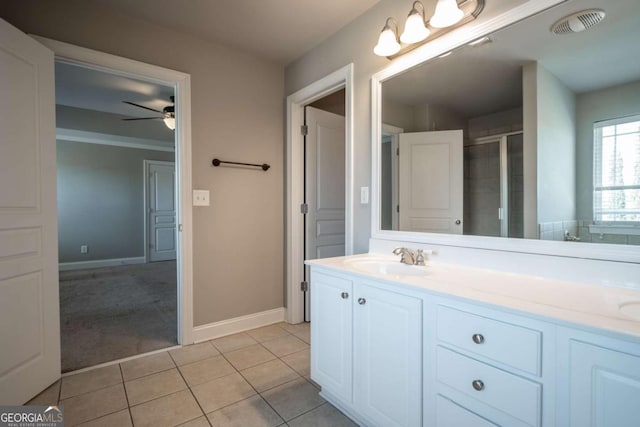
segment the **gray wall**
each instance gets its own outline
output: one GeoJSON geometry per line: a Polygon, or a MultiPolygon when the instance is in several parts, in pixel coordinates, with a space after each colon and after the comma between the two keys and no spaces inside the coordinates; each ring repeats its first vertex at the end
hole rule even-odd
{"type": "Polygon", "coordinates": [[[594,122],[636,114],[640,114],[640,81],[578,95],[577,102],[577,219],[593,221],[592,193],[593,189],[593,126],[594,122]]]}
{"type": "Polygon", "coordinates": [[[104,8],[94,2],[78,0],[61,0],[55,1],[24,0],[20,1],[0,1],[0,16],[23,31],[191,74],[192,114],[192,168],[193,188],[211,190],[211,206],[194,208],[193,215],[194,293],[194,322],[196,326],[281,307],[284,299],[283,173],[283,104],[284,82],[282,65],[266,61],[219,44],[209,42],[104,8]],[[210,163],[213,157],[231,160],[269,163],[272,167],[268,172],[227,168],[213,168],[210,163]]]}
{"type": "Polygon", "coordinates": [[[576,220],[576,162],[576,107],[575,94],[569,89],[557,78],[538,64],[537,84],[538,104],[537,158],[538,178],[538,223],[572,220],[576,220]]]}
{"type": "MultiPolygon", "coordinates": [[[[391,63],[388,59],[375,56],[372,51],[386,18],[392,16],[399,20],[404,20],[410,8],[410,4],[404,0],[381,0],[379,3],[300,58],[285,68],[285,94],[289,95],[350,63],[354,63],[354,159],[354,193],[359,194],[359,187],[370,186],[371,176],[370,157],[371,159],[371,142],[370,77],[391,63]]],[[[370,233],[370,205],[359,204],[359,199],[353,203],[354,223],[354,253],[367,252],[370,233]]],[[[469,25],[478,25],[492,17],[524,2],[524,0],[513,0],[508,2],[487,2],[485,9],[477,20],[469,25]]],[[[436,2],[425,2],[427,14],[432,14],[436,2]]],[[[404,127],[402,123],[389,120],[388,124],[404,127]]]]}
{"type": "Polygon", "coordinates": [[[170,152],[154,151],[66,141],[57,141],[57,179],[59,254],[60,263],[68,262],[137,257],[144,257],[144,183],[143,160],[174,161],[174,154],[170,152]],[[80,245],[89,245],[89,252],[85,254],[80,253],[80,245]]]}

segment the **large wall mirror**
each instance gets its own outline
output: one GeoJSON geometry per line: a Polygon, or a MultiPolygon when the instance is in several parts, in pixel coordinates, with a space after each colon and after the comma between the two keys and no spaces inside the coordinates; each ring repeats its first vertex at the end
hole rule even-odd
{"type": "MultiPolygon", "coordinates": [[[[636,0],[597,1],[571,0],[437,56],[394,75],[383,73],[373,79],[374,138],[373,145],[375,202],[373,218],[373,237],[398,236],[417,238],[447,236],[458,245],[510,249],[531,252],[640,262],[640,69],[640,2],[636,0]],[[561,18],[593,7],[606,11],[605,19],[585,31],[568,34],[554,34],[550,28],[561,18]]],[[[584,22],[598,17],[586,15],[584,22]]]]}

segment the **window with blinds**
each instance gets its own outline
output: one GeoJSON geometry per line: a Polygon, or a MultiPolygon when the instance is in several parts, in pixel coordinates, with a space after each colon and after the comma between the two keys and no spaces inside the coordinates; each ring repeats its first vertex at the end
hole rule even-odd
{"type": "Polygon", "coordinates": [[[594,223],[599,224],[629,224],[640,225],[640,115],[598,122],[594,124],[594,180],[593,203],[594,223]]]}

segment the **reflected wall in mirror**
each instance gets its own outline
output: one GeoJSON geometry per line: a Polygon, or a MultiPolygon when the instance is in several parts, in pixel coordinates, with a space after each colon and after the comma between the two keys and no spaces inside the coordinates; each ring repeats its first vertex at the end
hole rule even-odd
{"type": "Polygon", "coordinates": [[[589,0],[573,0],[494,33],[475,45],[466,45],[382,82],[382,137],[380,149],[380,230],[390,230],[640,245],[640,54],[637,43],[640,38],[640,3],[636,0],[619,0],[601,5],[589,0]],[[604,7],[607,18],[582,33],[554,35],[549,29],[561,17],[592,7],[604,7]]]}

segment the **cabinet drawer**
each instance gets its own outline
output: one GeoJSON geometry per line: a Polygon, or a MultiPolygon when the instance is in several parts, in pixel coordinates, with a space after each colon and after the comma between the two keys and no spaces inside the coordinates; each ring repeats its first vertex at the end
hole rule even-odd
{"type": "Polygon", "coordinates": [[[541,385],[485,364],[442,347],[438,345],[437,352],[437,379],[442,383],[483,403],[499,410],[532,426],[539,426],[540,412],[541,385]],[[482,382],[476,384],[480,389],[473,388],[475,380],[482,382]]]}
{"type": "Polygon", "coordinates": [[[448,399],[438,395],[436,405],[436,427],[498,427],[497,425],[460,406],[448,399]]]}
{"type": "Polygon", "coordinates": [[[444,306],[437,306],[437,336],[439,340],[534,375],[541,376],[541,332],[480,316],[444,306]]]}

